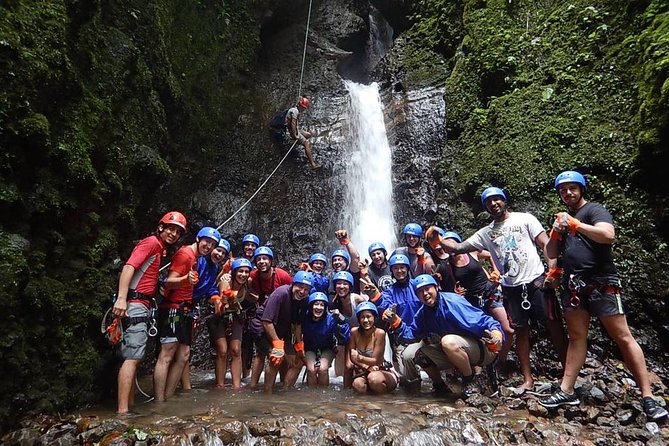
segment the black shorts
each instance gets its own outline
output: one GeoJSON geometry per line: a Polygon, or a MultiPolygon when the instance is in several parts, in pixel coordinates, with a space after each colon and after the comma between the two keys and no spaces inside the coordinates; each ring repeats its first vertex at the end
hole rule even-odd
{"type": "Polygon", "coordinates": [[[176,308],[158,308],[158,321],[160,342],[165,343],[178,342],[182,344],[190,346],[192,344],[193,326],[194,320],[192,316],[186,314],[182,309],[176,308]]]}
{"type": "Polygon", "coordinates": [[[597,317],[621,315],[625,314],[622,299],[622,293],[619,285],[605,285],[595,282],[586,282],[574,294],[579,298],[574,300],[574,296],[568,287],[564,287],[564,291],[561,295],[561,300],[563,311],[568,312],[578,309],[582,309],[587,311],[592,315],[597,317]]]}
{"type": "Polygon", "coordinates": [[[543,288],[543,284],[545,275],[543,274],[529,283],[512,287],[503,286],[504,304],[512,328],[525,328],[529,326],[530,320],[543,324],[549,320],[554,320],[558,318],[557,309],[557,300],[554,292],[543,288]],[[527,310],[523,309],[523,296],[525,292],[530,306],[527,310]]]}

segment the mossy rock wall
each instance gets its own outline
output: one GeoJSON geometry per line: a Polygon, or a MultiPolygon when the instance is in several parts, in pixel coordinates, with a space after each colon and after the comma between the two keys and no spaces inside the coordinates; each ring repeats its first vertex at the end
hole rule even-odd
{"type": "Polygon", "coordinates": [[[116,285],[118,268],[113,259],[126,259],[135,239],[152,232],[160,215],[171,208],[184,210],[197,185],[189,176],[216,159],[223,163],[231,155],[221,148],[235,124],[239,104],[248,93],[247,84],[256,55],[260,12],[269,4],[265,1],[67,1],[39,1],[7,0],[0,5],[0,249],[0,304],[3,309],[0,337],[1,352],[0,417],[5,428],[18,415],[32,411],[54,411],[96,400],[115,374],[114,362],[100,352],[106,351],[99,333],[99,319],[116,285]]]}

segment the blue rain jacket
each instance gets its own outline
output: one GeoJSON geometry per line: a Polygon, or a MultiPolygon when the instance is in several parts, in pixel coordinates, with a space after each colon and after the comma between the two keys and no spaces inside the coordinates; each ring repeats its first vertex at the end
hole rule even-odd
{"type": "Polygon", "coordinates": [[[388,308],[394,304],[398,304],[396,311],[402,320],[409,324],[413,321],[416,313],[422,305],[409,282],[402,284],[395,282],[388,288],[381,293],[381,296],[375,303],[379,311],[379,316],[388,308]]]}
{"type": "Polygon", "coordinates": [[[336,319],[329,313],[326,313],[324,317],[315,322],[310,315],[305,315],[303,319],[302,328],[303,339],[305,344],[305,351],[313,351],[327,349],[333,349],[336,343],[334,339],[338,340],[339,345],[346,345],[350,338],[350,327],[348,321],[338,324],[336,319]]]}
{"type": "Polygon", "coordinates": [[[208,256],[202,256],[197,258],[197,265],[196,269],[198,273],[199,279],[193,290],[193,302],[198,303],[209,298],[214,295],[219,295],[216,279],[220,270],[220,266],[212,262],[208,256]]]}

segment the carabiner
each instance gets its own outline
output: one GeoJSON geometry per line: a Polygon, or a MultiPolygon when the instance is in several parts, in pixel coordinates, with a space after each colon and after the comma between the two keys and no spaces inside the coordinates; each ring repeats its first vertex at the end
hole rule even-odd
{"type": "Polygon", "coordinates": [[[522,289],[521,298],[522,296],[521,308],[524,310],[529,310],[531,307],[531,303],[528,299],[528,297],[527,288],[525,284],[522,285],[522,289]]]}
{"type": "Polygon", "coordinates": [[[148,331],[148,335],[151,337],[157,336],[158,332],[156,324],[156,319],[154,318],[152,318],[150,322],[150,325],[148,331]]]}
{"type": "Polygon", "coordinates": [[[580,298],[576,293],[572,293],[571,297],[570,298],[570,305],[575,308],[580,306],[580,298]]]}

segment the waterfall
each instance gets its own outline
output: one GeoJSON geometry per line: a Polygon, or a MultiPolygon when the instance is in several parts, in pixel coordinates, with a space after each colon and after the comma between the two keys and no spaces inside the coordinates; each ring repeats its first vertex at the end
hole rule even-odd
{"type": "Polygon", "coordinates": [[[397,245],[395,223],[393,215],[391,150],[387,138],[381,101],[377,84],[364,85],[348,81],[344,81],[350,97],[350,157],[347,166],[347,202],[344,208],[343,223],[350,229],[352,240],[359,249],[362,256],[366,257],[367,249],[370,244],[377,241],[384,243],[389,252],[397,245]]]}

